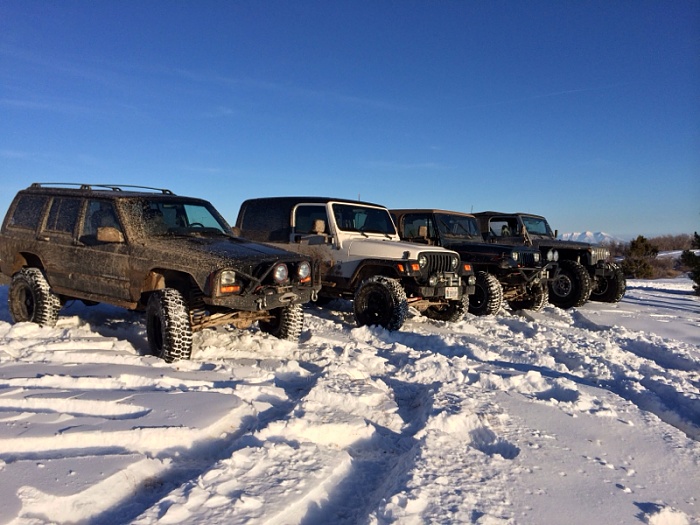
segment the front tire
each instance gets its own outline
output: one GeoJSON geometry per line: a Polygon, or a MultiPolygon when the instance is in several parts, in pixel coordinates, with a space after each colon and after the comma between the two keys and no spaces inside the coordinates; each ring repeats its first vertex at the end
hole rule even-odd
{"type": "Polygon", "coordinates": [[[548,293],[548,288],[541,283],[537,283],[531,287],[529,294],[525,299],[508,301],[508,303],[512,311],[525,310],[537,311],[541,310],[548,301],[549,294],[548,293]]]}
{"type": "Polygon", "coordinates": [[[503,301],[503,289],[497,278],[488,272],[480,271],[476,273],[475,293],[469,296],[469,312],[478,316],[491,315],[495,314],[501,309],[503,301]]]}
{"type": "Polygon", "coordinates": [[[285,307],[276,308],[270,311],[272,318],[268,321],[259,321],[258,324],[261,331],[274,336],[280,339],[297,341],[301,334],[303,327],[303,310],[301,304],[292,304],[285,307]]]}
{"type": "Polygon", "coordinates": [[[581,306],[589,299],[592,288],[592,281],[585,267],[575,261],[569,260],[559,261],[560,269],[556,278],[549,282],[549,301],[553,304],[564,309],[581,306]]]}
{"type": "Polygon", "coordinates": [[[440,303],[429,307],[421,312],[425,316],[431,319],[440,321],[451,322],[459,321],[466,312],[468,307],[466,303],[466,299],[462,300],[452,301],[445,303],[440,303]]]}
{"type": "Polygon", "coordinates": [[[599,279],[591,293],[590,300],[611,303],[616,303],[620,301],[624,295],[626,290],[626,280],[622,269],[617,265],[613,265],[613,276],[599,279]]]}
{"type": "Polygon", "coordinates": [[[188,307],[182,294],[177,290],[170,288],[154,291],[148,300],[146,314],[147,336],[151,353],[169,362],[181,359],[190,359],[192,348],[192,331],[188,307]]]}
{"type": "Polygon", "coordinates": [[[32,322],[42,326],[52,327],[56,325],[61,307],[61,302],[59,297],[51,291],[50,287],[42,271],[37,268],[24,268],[13,275],[8,295],[8,305],[13,322],[32,322]]]}
{"type": "Polygon", "coordinates": [[[399,282],[395,279],[383,276],[373,276],[363,281],[357,289],[355,293],[353,304],[354,317],[358,326],[371,325],[378,325],[392,331],[400,329],[408,315],[408,303],[405,291],[399,282]]]}

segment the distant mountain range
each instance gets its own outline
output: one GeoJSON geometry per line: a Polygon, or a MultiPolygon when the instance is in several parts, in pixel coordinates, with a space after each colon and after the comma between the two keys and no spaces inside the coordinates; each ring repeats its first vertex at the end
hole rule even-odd
{"type": "Polygon", "coordinates": [[[603,232],[595,232],[585,231],[587,232],[564,233],[559,235],[559,239],[565,240],[585,242],[595,244],[599,244],[613,242],[620,242],[623,240],[603,232]]]}

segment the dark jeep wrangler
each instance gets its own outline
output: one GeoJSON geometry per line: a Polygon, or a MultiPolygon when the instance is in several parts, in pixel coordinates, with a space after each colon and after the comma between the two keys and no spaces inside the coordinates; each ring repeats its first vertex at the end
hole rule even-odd
{"type": "Polygon", "coordinates": [[[457,253],[435,246],[423,246],[401,242],[389,212],[385,207],[365,202],[319,197],[280,197],[247,200],[241,206],[236,225],[244,238],[281,246],[311,258],[320,268],[322,286],[319,299],[341,298],[352,299],[355,319],[358,325],[379,325],[390,330],[397,330],[403,325],[410,305],[426,316],[436,320],[455,321],[465,313],[467,296],[474,292],[474,274],[468,264],[462,266],[457,253]]]}
{"type": "Polygon", "coordinates": [[[550,258],[558,260],[558,268],[549,282],[549,299],[551,303],[562,308],[568,308],[583,305],[588,299],[612,303],[621,301],[626,289],[626,280],[620,267],[609,261],[610,251],[603,246],[580,242],[557,240],[557,233],[552,230],[544,217],[525,213],[505,213],[489,211],[474,214],[478,220],[482,234],[487,241],[532,246],[538,248],[543,255],[548,254],[550,258]]]}
{"type": "Polygon", "coordinates": [[[150,350],[167,361],[190,358],[193,332],[209,327],[228,324],[244,329],[257,321],[261,330],[284,339],[297,339],[303,327],[302,304],[312,300],[320,286],[308,258],[286,251],[234,237],[228,224],[208,201],[178,196],[168,190],[131,186],[35,183],[17,194],[10,207],[0,231],[0,271],[11,278],[9,293],[9,309],[14,322],[28,321],[48,326],[55,326],[60,308],[69,299],[79,299],[88,304],[102,302],[146,312],[146,326],[150,350]]]}
{"type": "Polygon", "coordinates": [[[432,209],[391,209],[402,240],[424,244],[441,246],[458,252],[463,262],[470,262],[476,274],[476,289],[474,294],[469,297],[469,312],[476,315],[487,315],[497,313],[505,300],[513,310],[528,309],[536,311],[542,308],[548,301],[547,280],[547,267],[542,264],[540,251],[532,247],[485,243],[480,232],[476,219],[473,215],[458,212],[432,209]]]}

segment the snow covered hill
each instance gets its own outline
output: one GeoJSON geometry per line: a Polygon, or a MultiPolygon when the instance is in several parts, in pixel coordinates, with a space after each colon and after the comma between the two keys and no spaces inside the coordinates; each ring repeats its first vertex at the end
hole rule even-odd
{"type": "Polygon", "coordinates": [[[148,355],[142,316],[105,305],[67,304],[56,328],[10,323],[6,285],[0,291],[0,524],[31,525],[50,523],[137,524],[408,524],[439,523],[548,525],[631,524],[676,525],[700,523],[700,298],[692,294],[692,281],[684,278],[664,281],[629,281],[626,297],[618,304],[590,303],[567,312],[551,306],[538,313],[502,311],[492,318],[467,315],[457,323],[434,322],[414,314],[399,332],[353,325],[350,303],[335,300],[327,310],[312,305],[305,309],[306,326],[300,343],[280,341],[255,330],[218,329],[196,333],[193,360],[169,364],[148,355]]]}
{"type": "Polygon", "coordinates": [[[598,232],[584,231],[586,232],[564,233],[559,235],[559,239],[574,241],[585,242],[593,244],[600,244],[612,242],[622,242],[622,240],[616,237],[603,232],[598,232]]]}

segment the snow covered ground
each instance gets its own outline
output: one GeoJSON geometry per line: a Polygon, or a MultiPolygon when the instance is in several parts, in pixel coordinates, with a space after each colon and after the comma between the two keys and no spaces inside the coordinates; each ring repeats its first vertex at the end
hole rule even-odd
{"type": "Polygon", "coordinates": [[[299,343],[280,341],[259,332],[218,329],[196,334],[192,361],[168,364],[148,355],[141,315],[105,305],[88,308],[79,303],[67,305],[55,329],[10,323],[5,285],[0,292],[0,523],[219,524],[417,524],[421,523],[528,524],[629,524],[676,525],[700,523],[700,297],[694,296],[689,278],[655,281],[630,280],[627,295],[620,304],[589,303],[570,312],[549,306],[537,314],[505,311],[494,317],[467,317],[453,325],[413,316],[399,332],[353,326],[350,303],[335,300],[329,309],[306,308],[306,327],[299,343]]]}

